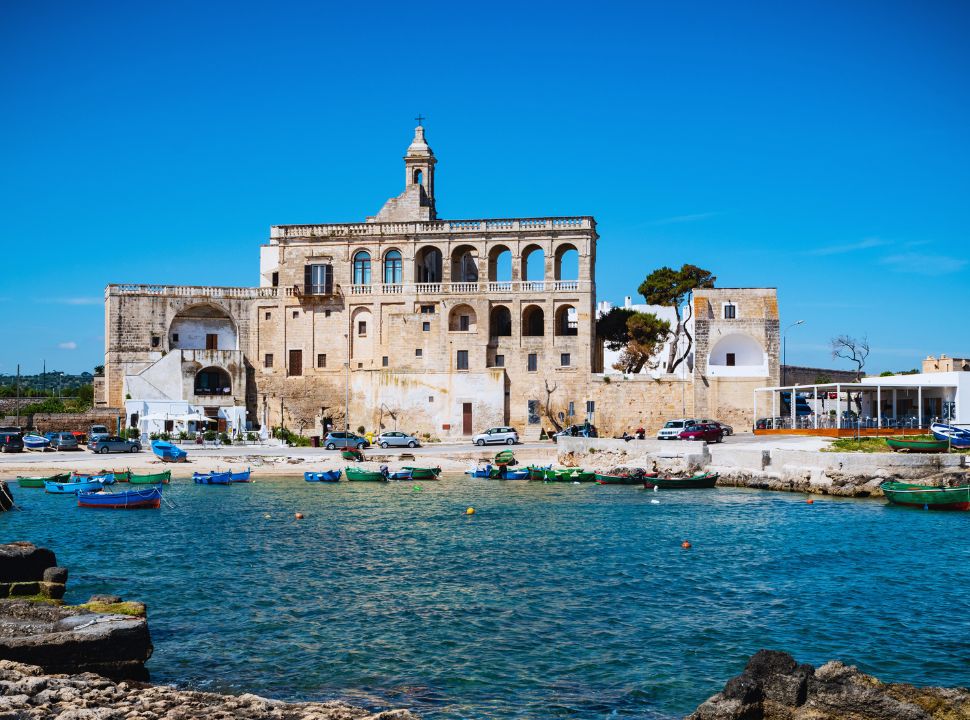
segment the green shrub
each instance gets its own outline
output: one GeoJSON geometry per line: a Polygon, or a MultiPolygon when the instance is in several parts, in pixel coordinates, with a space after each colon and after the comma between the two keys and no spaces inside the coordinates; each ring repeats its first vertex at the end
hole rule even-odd
{"type": "Polygon", "coordinates": [[[217,432],[209,430],[204,433],[204,439],[207,441],[215,441],[217,437],[217,432]]]}
{"type": "Polygon", "coordinates": [[[256,442],[259,438],[257,433],[252,432],[248,432],[246,435],[246,440],[250,442],[256,442]]]}
{"type": "Polygon", "coordinates": [[[140,434],[139,430],[133,427],[126,429],[125,434],[126,438],[131,439],[135,439],[139,438],[140,434]]]}
{"type": "Polygon", "coordinates": [[[223,432],[219,435],[220,443],[229,445],[232,441],[226,432],[223,432]]]}
{"type": "Polygon", "coordinates": [[[366,431],[364,426],[362,425],[357,427],[357,433],[361,435],[365,434],[366,431]]]}

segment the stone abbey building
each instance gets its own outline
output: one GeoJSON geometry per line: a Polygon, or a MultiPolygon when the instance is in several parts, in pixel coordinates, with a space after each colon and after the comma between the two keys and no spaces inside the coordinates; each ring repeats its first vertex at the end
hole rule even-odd
{"type": "Polygon", "coordinates": [[[419,125],[404,158],[405,189],[363,223],[274,226],[261,250],[259,288],[122,285],[107,286],[104,405],[125,409],[126,422],[146,431],[192,429],[207,421],[233,431],[281,424],[319,435],[327,425],[342,428],[347,407],[350,427],[396,427],[444,438],[466,436],[492,425],[512,424],[526,437],[539,435],[545,411],[580,422],[592,411],[594,423],[628,427],[699,410],[728,418],[751,404],[748,388],[777,380],[777,309],[774,290],[711,290],[698,292],[694,300],[698,358],[688,375],[658,379],[603,377],[595,330],[596,223],[592,217],[443,220],[436,215],[435,157],[419,125]]]}

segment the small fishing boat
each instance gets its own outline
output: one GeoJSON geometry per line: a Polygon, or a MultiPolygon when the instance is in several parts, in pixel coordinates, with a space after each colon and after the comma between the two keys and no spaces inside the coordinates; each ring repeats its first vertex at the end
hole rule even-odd
{"type": "Polygon", "coordinates": [[[403,470],[411,472],[411,479],[418,480],[433,480],[437,479],[441,472],[441,467],[424,467],[404,466],[403,470]]]}
{"type": "Polygon", "coordinates": [[[515,470],[507,468],[503,468],[503,472],[498,476],[498,479],[509,480],[525,480],[529,479],[530,474],[528,469],[526,468],[515,470]]]}
{"type": "Polygon", "coordinates": [[[96,474],[87,474],[72,472],[66,482],[71,483],[87,482],[92,481],[97,481],[107,485],[114,484],[117,480],[115,472],[103,470],[96,474]]]}
{"type": "Polygon", "coordinates": [[[545,479],[545,472],[551,469],[552,465],[544,466],[539,466],[531,465],[526,468],[529,473],[529,479],[537,481],[545,479]]]}
{"type": "Polygon", "coordinates": [[[957,487],[935,486],[928,486],[896,482],[886,482],[879,485],[890,504],[942,510],[970,510],[970,484],[957,487]]]}
{"type": "Polygon", "coordinates": [[[44,483],[47,482],[59,483],[68,482],[70,478],[70,474],[65,473],[51,476],[33,476],[35,477],[21,476],[17,477],[18,486],[22,488],[44,488],[44,483]]]}
{"type": "Polygon", "coordinates": [[[545,470],[543,479],[549,482],[591,482],[596,480],[596,473],[586,471],[580,468],[550,469],[545,470]]]}
{"type": "Polygon", "coordinates": [[[231,482],[231,472],[216,472],[202,473],[194,472],[192,477],[194,484],[215,485],[229,485],[231,482]]]}
{"type": "Polygon", "coordinates": [[[102,490],[104,486],[111,483],[105,482],[103,478],[99,479],[93,478],[91,479],[73,482],[55,482],[45,481],[44,484],[45,491],[50,494],[75,494],[79,492],[90,492],[102,490]]]}
{"type": "Polygon", "coordinates": [[[654,476],[649,481],[654,485],[662,489],[689,489],[714,488],[719,476],[717,473],[702,473],[691,476],[678,478],[654,476]]]}
{"type": "Polygon", "coordinates": [[[12,493],[7,482],[0,480],[0,511],[8,511],[14,507],[14,501],[12,493]]]}
{"type": "Polygon", "coordinates": [[[356,462],[362,462],[364,459],[363,455],[361,451],[357,449],[342,449],[341,452],[341,456],[344,460],[356,462]]]}
{"type": "Polygon", "coordinates": [[[947,439],[939,440],[932,436],[921,436],[917,438],[886,438],[885,442],[894,452],[921,453],[935,453],[946,452],[949,448],[949,443],[947,439]]]}
{"type": "Polygon", "coordinates": [[[386,480],[385,474],[380,471],[370,471],[359,468],[347,467],[345,473],[348,481],[359,481],[382,482],[386,480]]]}
{"type": "Polygon", "coordinates": [[[933,435],[937,440],[945,441],[949,443],[951,447],[959,449],[965,449],[970,448],[970,429],[955,426],[942,423],[933,423],[930,428],[933,435]]]}
{"type": "Polygon", "coordinates": [[[339,483],[342,471],[338,469],[337,470],[319,471],[320,472],[308,471],[304,472],[304,478],[306,482],[329,483],[339,483]]]}
{"type": "Polygon", "coordinates": [[[182,462],[186,461],[187,455],[186,451],[167,441],[155,440],[151,442],[152,452],[163,461],[168,462],[182,462]]]}
{"type": "Polygon", "coordinates": [[[490,464],[476,466],[466,471],[465,474],[476,478],[488,478],[492,477],[492,472],[499,470],[490,464]]]}
{"type": "Polygon", "coordinates": [[[99,473],[94,474],[84,473],[80,473],[74,470],[70,475],[70,482],[86,480],[98,477],[103,477],[110,474],[113,478],[113,482],[129,482],[131,471],[127,469],[123,471],[109,470],[102,469],[99,473]]]}
{"type": "Polygon", "coordinates": [[[515,465],[516,461],[512,450],[504,450],[497,453],[495,457],[494,463],[500,466],[515,465]]]}
{"type": "Polygon", "coordinates": [[[156,509],[160,507],[162,494],[159,486],[140,489],[131,489],[113,493],[90,493],[84,492],[78,493],[78,507],[116,509],[156,509]]]}
{"type": "Polygon", "coordinates": [[[245,483],[250,482],[251,469],[247,467],[247,470],[240,472],[230,472],[230,481],[234,483],[245,483]]]}
{"type": "Polygon", "coordinates": [[[632,473],[622,474],[615,474],[595,473],[595,482],[600,485],[639,485],[647,478],[652,478],[656,477],[656,473],[646,473],[641,471],[632,473]]]}
{"type": "Polygon", "coordinates": [[[133,485],[140,484],[169,484],[171,479],[171,471],[167,470],[162,472],[150,474],[138,474],[130,473],[128,482],[133,485]]]}
{"type": "Polygon", "coordinates": [[[28,434],[23,436],[23,443],[25,448],[32,450],[42,450],[49,447],[49,440],[45,437],[34,434],[28,434]]]}
{"type": "Polygon", "coordinates": [[[403,469],[398,471],[387,471],[384,476],[388,480],[404,480],[419,479],[414,477],[411,470],[407,469],[403,469]]]}

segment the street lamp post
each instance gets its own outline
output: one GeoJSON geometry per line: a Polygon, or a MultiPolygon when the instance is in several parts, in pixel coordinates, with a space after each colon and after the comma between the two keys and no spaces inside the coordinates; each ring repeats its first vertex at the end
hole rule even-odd
{"type": "MultiPolygon", "coordinates": [[[[783,388],[786,384],[787,376],[787,366],[786,343],[787,332],[793,328],[802,324],[806,321],[803,320],[799,320],[788,326],[783,333],[783,358],[782,367],[783,371],[782,384],[783,388]]],[[[792,398],[792,402],[794,402],[794,398],[792,398]]]]}

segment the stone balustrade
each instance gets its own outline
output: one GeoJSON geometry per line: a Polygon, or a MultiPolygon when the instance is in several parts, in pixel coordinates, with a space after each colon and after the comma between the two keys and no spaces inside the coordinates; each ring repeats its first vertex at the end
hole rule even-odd
{"type": "Polygon", "coordinates": [[[106,287],[106,296],[115,295],[153,295],[171,297],[199,297],[252,299],[277,297],[280,289],[276,287],[226,287],[159,285],[147,284],[113,284],[106,287]]]}
{"type": "Polygon", "coordinates": [[[493,219],[414,222],[361,223],[351,224],[278,225],[271,228],[271,239],[280,239],[324,237],[344,237],[431,234],[449,234],[514,233],[525,231],[559,231],[596,229],[594,218],[587,216],[574,217],[493,219]]]}

